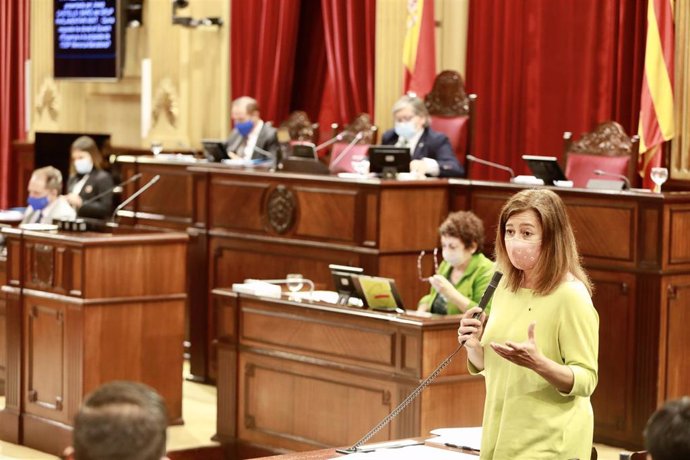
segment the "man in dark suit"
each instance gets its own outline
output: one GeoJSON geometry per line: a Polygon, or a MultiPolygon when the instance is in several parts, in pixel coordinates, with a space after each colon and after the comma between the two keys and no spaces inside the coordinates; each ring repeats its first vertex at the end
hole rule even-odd
{"type": "Polygon", "coordinates": [[[393,115],[396,127],[385,132],[382,138],[382,144],[403,147],[409,147],[412,154],[412,160],[410,164],[410,171],[436,177],[455,177],[464,176],[464,170],[458,161],[446,135],[432,130],[429,126],[429,115],[423,101],[417,97],[405,95],[393,105],[393,115]]]}
{"type": "Polygon", "coordinates": [[[236,99],[232,102],[231,116],[233,120],[234,128],[227,140],[225,145],[227,154],[230,159],[274,159],[280,147],[278,142],[276,129],[261,119],[257,101],[250,97],[244,96],[236,99]]]}

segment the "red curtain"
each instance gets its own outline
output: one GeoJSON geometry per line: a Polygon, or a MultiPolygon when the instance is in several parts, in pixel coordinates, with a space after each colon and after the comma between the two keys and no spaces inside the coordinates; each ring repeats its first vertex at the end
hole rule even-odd
{"type": "Polygon", "coordinates": [[[300,9],[300,0],[232,0],[231,27],[231,95],[232,99],[245,95],[253,97],[259,102],[263,119],[272,121],[277,125],[287,117],[290,105],[300,9]]]}
{"type": "Polygon", "coordinates": [[[25,135],[24,84],[24,62],[29,56],[29,6],[27,0],[0,1],[0,208],[20,204],[10,202],[11,192],[14,188],[16,177],[13,159],[11,155],[11,144],[14,139],[23,139],[25,135]]]}
{"type": "Polygon", "coordinates": [[[374,115],[374,79],[375,29],[375,0],[354,0],[345,2],[340,0],[321,0],[327,61],[327,75],[319,119],[321,124],[335,122],[342,124],[348,123],[355,116],[363,112],[374,115]]]}
{"type": "MultiPolygon", "coordinates": [[[[470,4],[467,71],[467,89],[479,95],[473,150],[477,156],[513,167],[519,174],[528,171],[520,156],[526,153],[562,157],[562,132],[572,131],[576,139],[583,132],[592,130],[597,123],[609,120],[619,121],[630,135],[637,133],[644,54],[646,1],[630,2],[626,0],[563,0],[556,2],[549,0],[472,0],[470,4]]],[[[505,179],[505,173],[483,167],[474,167],[472,178],[505,179]]]]}

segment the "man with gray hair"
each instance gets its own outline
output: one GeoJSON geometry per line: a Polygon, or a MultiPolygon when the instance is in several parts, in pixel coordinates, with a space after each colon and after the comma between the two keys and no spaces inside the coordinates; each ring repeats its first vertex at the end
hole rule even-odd
{"type": "Polygon", "coordinates": [[[228,158],[250,160],[264,159],[271,160],[277,156],[280,147],[277,137],[277,131],[269,122],[265,122],[261,119],[259,106],[256,100],[247,96],[242,96],[232,101],[231,116],[234,124],[234,128],[226,142],[226,150],[228,158]]]}
{"type": "Polygon", "coordinates": [[[22,223],[34,223],[51,224],[55,220],[72,220],[76,218],[76,212],[70,205],[66,198],[61,195],[62,187],[62,173],[56,168],[51,166],[47,166],[35,170],[32,175],[28,185],[28,206],[25,211],[22,223]]]}

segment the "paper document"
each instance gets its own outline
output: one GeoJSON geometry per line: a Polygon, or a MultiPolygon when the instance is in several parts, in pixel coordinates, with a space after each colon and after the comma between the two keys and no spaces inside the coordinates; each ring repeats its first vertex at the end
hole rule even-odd
{"type": "Polygon", "coordinates": [[[422,445],[417,445],[405,447],[386,449],[380,449],[373,452],[351,454],[346,456],[334,457],[334,459],[361,460],[418,460],[422,459],[429,460],[478,460],[477,456],[449,450],[422,445]]]}
{"type": "Polygon", "coordinates": [[[471,450],[475,450],[479,451],[481,445],[482,427],[464,427],[460,428],[441,428],[432,430],[431,433],[438,436],[425,440],[429,443],[444,445],[448,445],[460,448],[465,448],[471,450]]]}

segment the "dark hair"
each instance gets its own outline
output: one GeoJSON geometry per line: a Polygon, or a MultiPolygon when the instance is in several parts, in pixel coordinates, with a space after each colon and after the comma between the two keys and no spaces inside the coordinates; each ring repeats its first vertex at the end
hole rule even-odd
{"type": "Polygon", "coordinates": [[[667,460],[690,459],[690,397],[685,396],[681,399],[670,401],[652,415],[648,421],[644,431],[645,443],[646,448],[654,460],[667,460]]]}
{"type": "Polygon", "coordinates": [[[457,238],[462,241],[465,247],[468,248],[474,243],[478,244],[474,254],[481,252],[483,248],[485,234],[483,223],[480,218],[470,211],[457,211],[449,214],[439,228],[439,232],[441,236],[445,236],[457,238]]]}
{"type": "MultiPolygon", "coordinates": [[[[94,139],[88,136],[80,136],[71,144],[70,153],[76,150],[86,152],[90,154],[95,169],[103,169],[105,166],[105,161],[94,139]]],[[[70,174],[75,174],[74,166],[72,162],[70,165],[70,174]]]]}
{"type": "Polygon", "coordinates": [[[103,385],[87,397],[75,418],[74,431],[74,459],[79,460],[113,460],[117,459],[138,460],[160,460],[166,454],[166,431],[168,419],[164,402],[155,390],[141,383],[122,381],[113,381],[103,385]]]}
{"type": "Polygon", "coordinates": [[[560,197],[555,193],[546,189],[529,189],[518,192],[507,201],[501,210],[495,245],[497,268],[505,274],[504,280],[509,289],[514,292],[520,287],[522,280],[522,271],[514,267],[509,259],[504,240],[507,220],[513,215],[532,210],[536,214],[542,227],[541,252],[535,270],[537,280],[534,290],[541,295],[549,294],[559,286],[569,273],[581,281],[592,294],[591,284],[587,275],[581,266],[574,234],[563,203],[560,197]]]}

